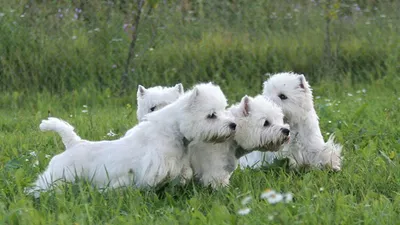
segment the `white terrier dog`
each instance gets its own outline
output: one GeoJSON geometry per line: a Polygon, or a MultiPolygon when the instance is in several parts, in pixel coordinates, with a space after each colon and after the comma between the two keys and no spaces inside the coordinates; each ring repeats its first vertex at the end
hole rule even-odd
{"type": "Polygon", "coordinates": [[[184,91],[183,87],[180,82],[173,87],[164,87],[158,86],[152,87],[147,89],[141,85],[138,86],[137,97],[137,118],[140,123],[143,120],[145,115],[152,112],[160,109],[170,104],[176,100],[182,95],[183,95],[184,91]]]}
{"type": "Polygon", "coordinates": [[[196,177],[202,184],[206,186],[210,185],[214,188],[226,186],[229,184],[229,180],[232,173],[237,167],[238,160],[241,156],[254,150],[271,151],[276,151],[280,149],[282,144],[289,140],[289,132],[288,125],[284,125],[283,118],[283,114],[281,110],[277,105],[261,96],[253,97],[244,96],[240,103],[230,108],[229,112],[234,116],[236,124],[236,132],[234,138],[222,143],[193,142],[189,144],[189,150],[191,165],[196,177]]]}
{"type": "Polygon", "coordinates": [[[35,184],[28,192],[38,196],[40,191],[49,189],[63,181],[74,182],[76,178],[82,178],[101,188],[108,186],[114,188],[132,185],[142,188],[153,187],[170,180],[180,177],[186,165],[184,154],[185,150],[184,139],[191,141],[224,142],[235,134],[234,121],[225,116],[226,98],[218,86],[209,83],[196,85],[192,90],[186,93],[173,103],[147,116],[146,120],[140,123],[133,129],[131,134],[117,140],[92,142],[82,140],[73,144],[68,143],[66,151],[52,158],[46,171],[40,175],[35,184]]]}
{"type": "Polygon", "coordinates": [[[336,171],[341,170],[341,154],[342,146],[334,143],[334,137],[332,134],[325,144],[319,125],[318,117],[314,108],[312,90],[303,75],[292,73],[280,73],[273,76],[264,83],[264,88],[263,95],[278,104],[282,109],[291,129],[292,135],[290,142],[284,147],[282,151],[275,153],[253,153],[253,156],[248,156],[242,160],[243,164],[250,166],[254,165],[258,166],[262,165],[258,161],[265,159],[267,163],[273,161],[273,157],[284,158],[289,158],[291,167],[306,165],[314,167],[323,167],[328,166],[336,171]]]}

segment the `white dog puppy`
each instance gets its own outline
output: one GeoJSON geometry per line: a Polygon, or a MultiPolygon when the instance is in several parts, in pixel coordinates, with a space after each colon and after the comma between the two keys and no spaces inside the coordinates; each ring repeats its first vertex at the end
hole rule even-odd
{"type": "Polygon", "coordinates": [[[164,87],[158,86],[152,87],[147,89],[141,85],[138,86],[137,97],[137,118],[140,123],[147,114],[160,109],[170,104],[178,99],[182,94],[183,96],[184,90],[183,86],[180,82],[173,87],[164,87]]]}
{"type": "MultiPolygon", "coordinates": [[[[319,127],[318,117],[314,108],[312,90],[303,75],[292,73],[280,73],[273,76],[264,83],[264,88],[263,95],[278,104],[282,109],[291,129],[292,135],[291,140],[287,146],[281,151],[274,154],[258,154],[258,162],[265,157],[267,162],[271,162],[274,157],[281,158],[289,158],[291,167],[306,165],[321,168],[327,166],[336,171],[341,170],[341,163],[342,159],[341,154],[342,146],[334,143],[334,135],[330,136],[327,142],[325,143],[319,127]]],[[[255,155],[242,159],[243,165],[254,165],[258,166],[262,164],[255,161],[257,155],[255,155]]]]}
{"type": "Polygon", "coordinates": [[[212,188],[227,186],[232,172],[236,169],[239,158],[243,155],[255,150],[272,151],[276,151],[280,149],[282,144],[289,140],[289,131],[288,126],[283,123],[283,114],[281,110],[277,105],[261,96],[253,97],[244,96],[240,103],[230,108],[229,112],[234,116],[236,124],[236,133],[234,138],[222,143],[193,142],[189,144],[189,150],[191,165],[196,178],[205,186],[211,185],[212,188]]]}
{"type": "Polygon", "coordinates": [[[32,193],[38,196],[41,191],[49,189],[63,181],[74,182],[76,178],[86,179],[101,188],[109,186],[114,188],[124,186],[134,185],[141,188],[153,187],[165,182],[179,177],[185,168],[184,155],[185,150],[184,139],[191,141],[224,142],[235,134],[234,121],[225,116],[226,98],[218,86],[209,83],[196,85],[192,90],[186,93],[176,101],[160,110],[152,113],[147,116],[146,120],[140,123],[133,129],[131,134],[117,140],[93,142],[87,141],[81,141],[69,146],[64,152],[52,158],[46,171],[40,175],[32,188],[28,189],[28,193],[32,193]]]}

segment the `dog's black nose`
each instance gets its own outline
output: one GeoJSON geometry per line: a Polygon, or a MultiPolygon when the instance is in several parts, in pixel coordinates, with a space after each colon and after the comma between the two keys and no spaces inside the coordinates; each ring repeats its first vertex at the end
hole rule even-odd
{"type": "Polygon", "coordinates": [[[236,128],[236,124],[234,123],[230,123],[229,126],[230,129],[235,130],[236,128]]]}
{"type": "Polygon", "coordinates": [[[290,130],[285,128],[284,128],[280,130],[282,131],[282,133],[287,136],[289,136],[290,130]]]}

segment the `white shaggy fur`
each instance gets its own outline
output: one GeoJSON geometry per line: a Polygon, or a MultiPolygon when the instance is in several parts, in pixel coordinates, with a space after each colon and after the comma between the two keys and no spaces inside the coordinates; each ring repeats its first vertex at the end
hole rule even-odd
{"type": "Polygon", "coordinates": [[[41,191],[45,191],[62,181],[74,182],[76,178],[82,178],[101,188],[108,186],[114,188],[132,185],[142,188],[153,187],[165,182],[180,177],[181,173],[188,174],[183,170],[191,170],[185,166],[189,165],[185,161],[185,148],[183,139],[198,141],[221,142],[225,141],[234,135],[234,130],[230,126],[234,121],[224,116],[225,108],[227,104],[226,98],[218,86],[209,83],[196,85],[193,90],[186,93],[175,102],[147,116],[146,120],[134,127],[131,134],[117,140],[92,142],[88,141],[81,141],[52,158],[47,169],[38,178],[34,185],[28,192],[38,196],[41,191]],[[212,120],[207,117],[213,114],[218,116],[212,120]]]}
{"type": "MultiPolygon", "coordinates": [[[[258,154],[258,162],[263,156],[267,162],[271,162],[274,157],[282,158],[286,157],[289,158],[291,166],[295,167],[305,165],[321,168],[327,166],[336,171],[341,170],[341,163],[342,159],[341,154],[342,146],[334,143],[334,136],[329,137],[329,140],[325,143],[320,130],[318,118],[313,105],[313,101],[312,90],[303,75],[292,73],[281,73],[271,76],[269,80],[265,81],[263,95],[278,104],[282,109],[291,129],[291,139],[288,145],[285,146],[283,150],[274,154],[258,154]]],[[[253,156],[247,156],[248,162],[243,164],[260,166],[261,164],[256,161],[250,162],[250,159],[255,160],[257,157],[255,152],[253,156]]]]}
{"type": "Polygon", "coordinates": [[[227,113],[231,113],[234,117],[237,125],[234,138],[222,143],[216,143],[194,142],[190,143],[189,150],[191,164],[196,177],[202,184],[206,186],[210,185],[214,188],[228,185],[230,177],[237,166],[239,157],[254,150],[262,150],[275,151],[280,149],[282,144],[289,139],[289,134],[288,125],[284,125],[283,120],[283,114],[281,110],[277,105],[261,96],[253,98],[245,96],[239,104],[231,107],[227,113]]]}
{"type": "Polygon", "coordinates": [[[147,114],[160,109],[170,104],[178,99],[182,94],[183,96],[184,90],[181,82],[173,87],[164,87],[158,86],[152,87],[147,89],[141,85],[138,86],[137,97],[137,118],[140,123],[147,114]]]}

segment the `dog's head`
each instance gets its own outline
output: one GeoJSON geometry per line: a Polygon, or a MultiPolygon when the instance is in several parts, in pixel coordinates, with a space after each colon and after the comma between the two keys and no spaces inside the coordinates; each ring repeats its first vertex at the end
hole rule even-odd
{"type": "Polygon", "coordinates": [[[244,96],[239,104],[231,107],[230,109],[234,116],[237,124],[237,128],[235,136],[235,140],[240,147],[241,147],[246,151],[260,150],[258,151],[278,151],[282,145],[289,140],[289,126],[283,122],[283,113],[279,106],[264,97],[260,95],[254,98],[244,96]]]}
{"type": "Polygon", "coordinates": [[[303,75],[301,75],[289,72],[290,73],[280,73],[274,75],[264,82],[264,86],[263,95],[269,98],[279,105],[282,109],[286,117],[290,120],[294,116],[299,115],[303,115],[307,112],[311,110],[313,107],[312,91],[308,83],[303,75]]]}
{"type": "Polygon", "coordinates": [[[141,85],[138,86],[137,97],[137,118],[140,123],[143,120],[145,115],[152,112],[160,109],[173,102],[179,98],[184,92],[183,86],[179,83],[172,87],[164,87],[158,86],[152,87],[147,89],[141,85]]]}
{"type": "Polygon", "coordinates": [[[225,109],[227,105],[227,100],[219,86],[209,83],[204,84],[198,84],[192,90],[187,93],[186,100],[182,103],[183,113],[183,117],[179,124],[180,130],[188,140],[193,141],[192,140],[218,143],[223,142],[230,138],[234,135],[236,127],[233,116],[228,112],[225,109]]]}

